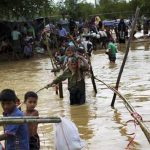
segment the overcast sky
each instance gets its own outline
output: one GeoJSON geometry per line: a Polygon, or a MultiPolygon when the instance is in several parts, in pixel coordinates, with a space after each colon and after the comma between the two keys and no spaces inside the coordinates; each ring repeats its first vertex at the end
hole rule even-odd
{"type": "MultiPolygon", "coordinates": [[[[85,0],[89,3],[93,3],[94,5],[95,1],[96,0],[85,0]]],[[[59,0],[54,0],[54,2],[57,2],[61,0],[59,0]]],[[[130,0],[125,0],[128,1],[130,0]]],[[[63,1],[64,1],[65,0],[63,0],[63,1]]],[[[97,0],[97,1],[98,1],[99,0],[97,0]]]]}
{"type": "MultiPolygon", "coordinates": [[[[95,2],[95,0],[86,0],[87,2],[92,3],[94,4],[95,2]]],[[[57,2],[61,0],[59,0],[54,0],[54,2],[57,2]]]]}

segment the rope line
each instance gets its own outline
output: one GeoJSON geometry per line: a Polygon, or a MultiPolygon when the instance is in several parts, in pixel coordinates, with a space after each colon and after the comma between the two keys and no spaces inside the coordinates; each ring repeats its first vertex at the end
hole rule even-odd
{"type": "Polygon", "coordinates": [[[123,95],[114,88],[110,86],[101,80],[95,77],[94,77],[96,80],[102,83],[108,87],[108,89],[109,89],[116,93],[123,101],[125,105],[125,106],[130,113],[131,115],[136,121],[142,130],[147,139],[150,145],[150,131],[147,126],[143,123],[143,119],[142,119],[141,115],[138,114],[134,108],[127,100],[124,96],[121,96],[123,95]]]}

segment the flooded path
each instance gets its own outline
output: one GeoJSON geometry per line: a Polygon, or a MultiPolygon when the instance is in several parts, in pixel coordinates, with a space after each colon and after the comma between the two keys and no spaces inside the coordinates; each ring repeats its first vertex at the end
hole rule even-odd
{"type": "MultiPolygon", "coordinates": [[[[118,97],[117,97],[114,110],[110,106],[113,94],[114,93],[99,82],[96,81],[98,92],[95,98],[91,82],[87,77],[86,81],[87,99],[87,104],[80,106],[70,106],[67,88],[67,81],[65,81],[63,85],[64,91],[64,99],[59,99],[58,95],[57,97],[53,88],[39,92],[39,100],[37,108],[41,116],[55,116],[64,115],[74,121],[78,128],[82,138],[86,141],[89,150],[124,150],[130,139],[129,133],[134,132],[134,127],[132,124],[125,126],[127,120],[133,119],[125,107],[122,100],[118,97]]],[[[139,114],[143,116],[143,120],[150,121],[150,57],[149,43],[138,44],[132,44],[128,59],[123,72],[120,85],[119,90],[131,103],[135,108],[139,114]]],[[[54,75],[47,68],[52,68],[48,58],[40,58],[42,59],[25,60],[21,61],[0,63],[0,90],[7,88],[11,88],[15,90],[19,98],[23,101],[23,96],[26,91],[32,90],[36,91],[54,79],[54,75]]],[[[125,47],[121,44],[121,50],[118,52],[116,64],[110,64],[107,57],[104,53],[104,51],[98,50],[92,55],[92,65],[95,76],[111,86],[115,86],[115,84],[122,61],[124,54],[125,47]]],[[[53,128],[53,124],[39,124],[39,132],[41,139],[42,150],[54,150],[53,128]]],[[[131,150],[149,150],[150,148],[149,144],[141,129],[137,127],[135,140],[131,147],[131,150]]],[[[147,124],[150,129],[150,122],[145,123],[147,124]]],[[[0,114],[2,111],[0,107],[0,114]]]]}

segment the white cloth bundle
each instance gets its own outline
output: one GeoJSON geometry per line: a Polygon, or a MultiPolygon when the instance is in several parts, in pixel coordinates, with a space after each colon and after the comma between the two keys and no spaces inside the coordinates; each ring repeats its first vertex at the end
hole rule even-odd
{"type": "Polygon", "coordinates": [[[75,124],[71,121],[63,117],[62,119],[61,117],[61,123],[56,123],[55,126],[55,149],[58,150],[80,150],[85,147],[85,144],[80,138],[78,130],[75,124]]]}

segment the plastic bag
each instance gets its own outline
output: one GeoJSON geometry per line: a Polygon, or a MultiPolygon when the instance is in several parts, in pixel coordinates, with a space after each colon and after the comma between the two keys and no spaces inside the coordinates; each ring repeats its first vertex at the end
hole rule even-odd
{"type": "Polygon", "coordinates": [[[61,117],[61,123],[59,123],[55,124],[55,149],[58,150],[80,150],[85,147],[85,143],[80,139],[79,133],[77,128],[73,122],[63,117],[62,119],[61,117]]]}

